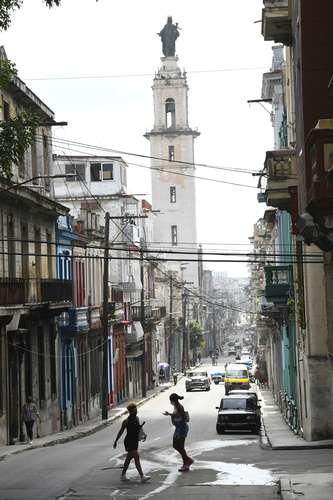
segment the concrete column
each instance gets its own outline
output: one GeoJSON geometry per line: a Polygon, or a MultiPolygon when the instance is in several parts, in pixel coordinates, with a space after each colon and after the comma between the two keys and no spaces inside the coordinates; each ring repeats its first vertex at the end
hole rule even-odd
{"type": "MultiPolygon", "coordinates": [[[[304,271],[305,302],[306,310],[306,326],[305,339],[303,384],[305,400],[307,404],[304,413],[304,437],[308,440],[326,439],[333,436],[333,428],[332,407],[330,387],[330,366],[327,353],[327,341],[328,337],[326,295],[324,265],[318,264],[304,264],[304,271]]],[[[318,248],[313,245],[305,248],[304,257],[320,253],[318,248]]]]}

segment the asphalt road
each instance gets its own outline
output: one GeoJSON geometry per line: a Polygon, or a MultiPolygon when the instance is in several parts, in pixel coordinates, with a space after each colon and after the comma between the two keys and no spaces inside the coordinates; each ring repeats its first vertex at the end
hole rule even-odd
{"type": "Polygon", "coordinates": [[[140,484],[134,465],[130,466],[129,475],[131,482],[127,484],[120,482],[121,466],[125,455],[122,441],[114,451],[112,444],[120,426],[120,420],[98,433],[70,443],[30,451],[12,456],[0,463],[0,500],[77,499],[124,499],[129,500],[154,498],[160,500],[192,497],[196,500],[225,499],[279,499],[276,482],[281,475],[302,472],[333,472],[333,450],[273,451],[260,445],[260,438],[250,433],[227,433],[221,436],[216,434],[215,427],[217,412],[215,408],[224,392],[223,385],[212,385],[209,392],[186,393],[182,379],[176,386],[154,398],[139,408],[139,418],[146,421],[145,430],[148,436],[147,441],[139,446],[144,472],[152,477],[150,483],[140,484]],[[162,411],[171,409],[168,398],[171,391],[186,396],[183,402],[190,415],[190,431],[187,441],[188,452],[195,460],[190,472],[185,473],[177,472],[181,461],[171,445],[173,430],[169,417],[162,416],[162,411]]]}

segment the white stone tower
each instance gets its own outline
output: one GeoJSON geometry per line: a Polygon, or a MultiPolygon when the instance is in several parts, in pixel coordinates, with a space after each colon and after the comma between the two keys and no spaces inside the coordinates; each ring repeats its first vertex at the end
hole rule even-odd
{"type": "MultiPolygon", "coordinates": [[[[169,18],[168,23],[160,34],[163,44],[163,52],[165,56],[161,57],[162,65],[155,76],[153,85],[154,113],[154,128],[144,136],[150,141],[152,176],[152,201],[154,210],[160,210],[156,217],[154,225],[154,246],[164,249],[179,250],[185,247],[192,252],[197,252],[196,210],[194,152],[194,139],[199,136],[199,132],[190,128],[188,121],[188,89],[186,73],[181,71],[177,64],[178,58],[175,54],[175,29],[179,35],[177,25],[173,25],[173,41],[161,34],[170,26],[169,18]]],[[[192,282],[194,287],[198,287],[198,263],[186,259],[197,259],[197,255],[181,255],[170,256],[183,259],[183,262],[167,264],[169,268],[174,270],[183,268],[183,276],[186,281],[192,282]]]]}

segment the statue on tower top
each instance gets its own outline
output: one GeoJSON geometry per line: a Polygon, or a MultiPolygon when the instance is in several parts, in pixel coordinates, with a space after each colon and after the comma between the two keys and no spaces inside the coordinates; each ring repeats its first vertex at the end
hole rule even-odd
{"type": "Polygon", "coordinates": [[[172,22],[172,18],[170,15],[167,19],[167,23],[158,35],[161,37],[162,43],[162,50],[165,57],[175,56],[175,44],[176,40],[180,34],[178,30],[178,23],[174,24],[172,22]]]}

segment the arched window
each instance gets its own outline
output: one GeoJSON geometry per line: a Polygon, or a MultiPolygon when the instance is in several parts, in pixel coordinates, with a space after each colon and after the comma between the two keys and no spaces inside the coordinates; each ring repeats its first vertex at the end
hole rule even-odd
{"type": "Polygon", "coordinates": [[[167,128],[171,128],[175,127],[175,103],[174,99],[170,98],[168,98],[165,103],[166,121],[166,126],[167,128]]]}

